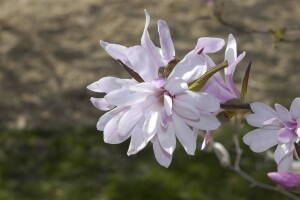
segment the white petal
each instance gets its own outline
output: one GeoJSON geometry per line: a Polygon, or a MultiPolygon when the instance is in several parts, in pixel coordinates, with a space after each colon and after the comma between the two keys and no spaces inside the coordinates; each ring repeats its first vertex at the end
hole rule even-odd
{"type": "Polygon", "coordinates": [[[164,59],[167,63],[168,62],[174,59],[175,53],[175,51],[171,36],[169,28],[165,21],[160,20],[159,19],[157,23],[158,25],[158,30],[160,38],[160,42],[162,53],[163,61],[164,59]]]}
{"type": "Polygon", "coordinates": [[[169,76],[168,79],[172,79],[176,77],[180,77],[181,78],[187,82],[191,82],[191,81],[196,79],[200,77],[206,72],[207,68],[207,63],[205,59],[201,56],[197,54],[188,54],[177,64],[169,76]]]}
{"type": "Polygon", "coordinates": [[[198,102],[199,100],[198,108],[199,108],[204,111],[211,112],[215,112],[219,110],[220,108],[220,101],[218,99],[211,95],[207,93],[205,93],[201,92],[203,93],[198,93],[198,102]]]}
{"type": "Polygon", "coordinates": [[[186,102],[181,101],[175,98],[173,101],[174,104],[173,108],[179,115],[188,119],[195,119],[193,120],[199,119],[199,113],[197,109],[191,105],[186,102]]]}
{"type": "Polygon", "coordinates": [[[159,112],[156,110],[154,110],[150,112],[146,118],[146,120],[145,121],[142,129],[145,134],[148,135],[154,135],[157,131],[158,122],[159,116],[159,112]]]}
{"type": "Polygon", "coordinates": [[[132,69],[140,75],[145,81],[150,82],[158,76],[158,67],[155,67],[153,60],[149,51],[143,47],[141,46],[132,46],[134,47],[130,47],[127,52],[127,57],[130,62],[132,65],[132,69]]]}
{"type": "Polygon", "coordinates": [[[225,60],[227,60],[229,64],[235,63],[233,62],[236,60],[237,56],[237,46],[236,41],[232,34],[229,34],[228,38],[228,42],[225,53],[225,60]]]}
{"type": "Polygon", "coordinates": [[[158,138],[156,137],[154,137],[152,141],[153,143],[153,149],[155,157],[159,164],[167,168],[170,164],[172,160],[172,155],[167,153],[168,152],[164,151],[159,142],[158,138]]]}
{"type": "Polygon", "coordinates": [[[294,119],[300,119],[300,98],[295,98],[297,99],[294,99],[291,105],[290,110],[291,114],[294,119]]]}
{"type": "Polygon", "coordinates": [[[195,154],[196,146],[196,137],[192,130],[190,128],[178,115],[174,113],[172,116],[173,123],[175,132],[177,138],[184,148],[186,152],[190,155],[194,155],[195,154]]]}
{"type": "Polygon", "coordinates": [[[292,118],[290,113],[286,108],[279,104],[275,104],[275,108],[278,115],[281,121],[286,124],[286,123],[291,122],[292,122],[292,118]]]}
{"type": "Polygon", "coordinates": [[[246,54],[244,51],[243,53],[239,55],[239,56],[235,61],[235,62],[229,65],[230,66],[224,69],[225,77],[225,81],[229,90],[239,98],[240,98],[240,94],[233,81],[233,75],[236,67],[239,62],[243,59],[246,54]]]}
{"type": "Polygon", "coordinates": [[[197,120],[184,119],[187,124],[195,128],[202,130],[214,130],[218,129],[221,124],[218,119],[214,115],[210,113],[204,112],[199,111],[199,119],[197,120]]]}
{"type": "Polygon", "coordinates": [[[210,140],[211,136],[211,131],[207,131],[204,138],[201,148],[201,150],[204,150],[207,146],[210,140]]]}
{"type": "Polygon", "coordinates": [[[167,84],[166,82],[165,89],[172,95],[174,95],[182,93],[187,90],[188,90],[188,86],[186,82],[183,80],[179,78],[176,78],[172,79],[168,79],[167,84]]]}
{"type": "Polygon", "coordinates": [[[277,131],[279,130],[270,130],[260,129],[256,129],[246,134],[243,138],[244,143],[250,146],[251,150],[258,153],[261,152],[265,151],[278,143],[277,140],[277,131]]]}
{"type": "Polygon", "coordinates": [[[164,106],[167,116],[170,116],[172,113],[172,99],[169,95],[165,94],[164,95],[164,106]]]}
{"type": "Polygon", "coordinates": [[[156,92],[159,92],[160,90],[151,83],[147,82],[143,82],[143,83],[136,84],[131,86],[129,86],[129,90],[137,92],[154,93],[153,94],[156,92]]]}
{"type": "Polygon", "coordinates": [[[114,108],[115,106],[108,104],[106,100],[103,98],[95,98],[91,97],[90,99],[93,105],[97,108],[104,111],[110,110],[114,108]]]}
{"type": "Polygon", "coordinates": [[[225,43],[223,39],[219,38],[205,37],[201,37],[203,38],[199,38],[196,46],[194,52],[198,52],[203,48],[204,48],[203,51],[205,53],[214,53],[222,49],[225,43]]]}
{"type": "Polygon", "coordinates": [[[166,129],[160,126],[159,125],[159,130],[157,134],[158,136],[159,141],[161,146],[167,153],[172,154],[174,152],[176,145],[176,139],[174,130],[172,122],[171,121],[169,125],[166,129]]]}
{"type": "Polygon", "coordinates": [[[293,155],[294,145],[293,143],[288,143],[290,144],[280,144],[278,145],[274,154],[274,159],[276,162],[278,166],[278,171],[288,171],[288,170],[291,165],[293,159],[293,155]]]}
{"type": "Polygon", "coordinates": [[[115,116],[121,112],[125,111],[126,108],[122,107],[117,107],[112,110],[108,112],[101,116],[98,122],[97,123],[97,130],[102,131],[103,131],[106,124],[115,116]]]}
{"type": "Polygon", "coordinates": [[[278,118],[278,116],[276,112],[270,107],[265,104],[258,102],[254,102],[256,103],[251,103],[251,108],[254,113],[254,114],[249,115],[247,118],[247,122],[251,125],[257,127],[262,127],[265,121],[275,118],[278,118]]]}
{"type": "Polygon", "coordinates": [[[121,79],[113,77],[105,77],[87,86],[88,89],[95,92],[103,92],[108,93],[114,90],[120,89],[125,86],[131,85],[136,83],[136,81],[129,79],[121,79]]]}
{"type": "Polygon", "coordinates": [[[141,107],[137,106],[135,107],[130,109],[124,113],[120,119],[118,126],[118,131],[121,137],[122,136],[127,135],[128,133],[137,123],[142,118],[143,114],[141,107]]]}
{"type": "Polygon", "coordinates": [[[291,151],[279,164],[278,167],[278,171],[281,172],[285,172],[289,171],[289,169],[291,165],[293,160],[293,155],[291,151]]]}
{"type": "Polygon", "coordinates": [[[109,93],[104,97],[107,102],[112,105],[121,106],[127,106],[139,103],[145,101],[145,100],[147,97],[146,93],[136,92],[134,92],[124,88],[124,89],[115,90],[109,93]]]}
{"type": "Polygon", "coordinates": [[[122,136],[118,133],[118,122],[121,115],[121,113],[119,113],[119,114],[111,119],[106,125],[104,129],[103,135],[104,137],[104,142],[111,144],[118,144],[124,141],[130,137],[130,134],[129,134],[122,136]]]}
{"type": "Polygon", "coordinates": [[[127,47],[120,45],[116,44],[112,44],[102,41],[100,41],[100,44],[105,51],[113,58],[116,60],[120,60],[126,65],[130,68],[131,68],[131,65],[127,58],[126,53],[128,49],[127,47]]]}
{"type": "Polygon", "coordinates": [[[135,154],[141,150],[146,146],[147,142],[148,141],[145,141],[143,136],[142,127],[141,125],[137,124],[133,129],[131,136],[131,140],[127,154],[128,156],[131,155],[135,154]]]}
{"type": "Polygon", "coordinates": [[[149,52],[150,58],[153,62],[154,65],[151,67],[155,67],[157,72],[159,67],[164,66],[164,64],[162,61],[161,55],[160,54],[158,50],[155,46],[151,40],[149,35],[148,30],[147,31],[150,21],[150,16],[145,9],[146,22],[145,23],[143,34],[141,40],[141,45],[149,52]]]}

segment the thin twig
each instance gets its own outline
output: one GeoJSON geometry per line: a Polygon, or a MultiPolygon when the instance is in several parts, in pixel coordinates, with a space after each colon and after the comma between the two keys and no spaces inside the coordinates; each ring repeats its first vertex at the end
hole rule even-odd
{"type": "Polygon", "coordinates": [[[251,110],[250,104],[248,103],[224,103],[220,104],[220,107],[225,110],[242,110],[240,109],[245,110],[251,110]]]}
{"type": "Polygon", "coordinates": [[[260,182],[256,180],[240,168],[240,162],[242,155],[242,149],[240,148],[240,144],[238,135],[235,135],[233,138],[236,151],[236,157],[235,161],[234,166],[232,165],[228,166],[228,168],[240,175],[242,177],[253,185],[261,188],[273,191],[280,193],[294,200],[300,200],[300,197],[288,191],[281,188],[270,185],[260,182]]]}

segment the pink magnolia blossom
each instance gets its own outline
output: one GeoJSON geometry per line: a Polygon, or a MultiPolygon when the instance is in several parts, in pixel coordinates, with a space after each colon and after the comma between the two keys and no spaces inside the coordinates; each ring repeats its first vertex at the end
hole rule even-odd
{"type": "Polygon", "coordinates": [[[298,174],[283,172],[270,172],[269,174],[268,172],[268,177],[276,183],[288,189],[300,191],[300,175],[298,174]]]}
{"type": "MultiPolygon", "coordinates": [[[[111,110],[99,118],[97,125],[97,129],[104,132],[104,140],[106,143],[117,144],[122,142],[131,137],[129,148],[127,154],[130,155],[135,154],[144,148],[150,140],[153,144],[153,148],[156,159],[162,165],[166,167],[170,165],[177,138],[189,155],[194,155],[196,144],[197,135],[193,132],[191,128],[195,128],[203,130],[216,130],[220,125],[220,121],[211,113],[220,109],[220,102],[213,96],[206,93],[198,93],[188,90],[188,83],[202,76],[207,71],[207,62],[203,57],[197,54],[188,54],[177,64],[167,78],[159,76],[159,69],[165,66],[174,59],[175,52],[169,29],[166,23],[160,19],[158,22],[158,29],[161,47],[159,48],[154,45],[150,38],[147,30],[150,20],[149,14],[145,11],[146,17],[146,21],[141,41],[141,45],[134,46],[129,48],[115,44],[111,44],[101,41],[101,45],[111,57],[122,62],[138,74],[145,82],[138,82],[133,79],[122,79],[111,77],[105,77],[88,86],[91,91],[107,93],[103,98],[91,98],[92,103],[100,110],[111,110]]],[[[206,49],[209,50],[209,44],[206,49]]]]}
{"type": "MultiPolygon", "coordinates": [[[[224,103],[230,100],[236,99],[240,99],[240,93],[238,89],[236,87],[233,81],[233,77],[236,67],[244,57],[247,54],[244,52],[237,56],[237,44],[235,39],[231,33],[228,37],[228,41],[227,46],[225,52],[225,59],[223,60],[227,60],[229,65],[228,67],[224,69],[225,76],[224,78],[222,77],[220,72],[217,73],[210,79],[202,90],[202,92],[206,92],[213,95],[219,99],[222,103],[224,103]]],[[[206,56],[205,52],[201,55],[207,60],[208,64],[208,68],[212,67],[216,65],[211,58],[207,55],[206,56]]],[[[198,49],[196,45],[195,51],[198,49]]]]}
{"type": "Polygon", "coordinates": [[[293,160],[293,152],[295,148],[294,143],[299,141],[300,131],[300,98],[295,98],[292,103],[289,112],[286,108],[279,104],[275,104],[275,110],[268,106],[262,103],[257,102],[251,104],[251,108],[254,113],[247,117],[247,122],[251,125],[258,128],[246,134],[243,138],[245,144],[249,145],[252,151],[257,152],[262,152],[276,145],[277,147],[274,154],[274,158],[278,166],[278,171],[287,171],[289,168],[293,160]]]}
{"type": "MultiPolygon", "coordinates": [[[[206,92],[213,95],[220,100],[220,102],[224,103],[230,100],[241,99],[240,93],[233,81],[233,76],[237,65],[238,65],[247,53],[244,52],[237,56],[237,44],[235,39],[232,34],[229,34],[227,46],[225,52],[225,60],[227,60],[229,65],[228,67],[224,69],[225,76],[224,79],[219,71],[210,79],[202,90],[202,92],[206,92]]],[[[212,67],[216,65],[210,57],[204,51],[201,55],[208,63],[208,68],[212,67]]],[[[202,150],[206,147],[209,142],[211,135],[211,131],[207,131],[202,144],[202,150]]],[[[200,38],[194,52],[197,52],[201,47],[201,38],[200,38]]],[[[219,109],[215,114],[216,115],[223,110],[219,109]]],[[[221,44],[221,40],[217,43],[221,44]]],[[[222,47],[224,45],[224,41],[223,43],[222,47]]],[[[205,51],[205,46],[204,49],[205,51]]]]}

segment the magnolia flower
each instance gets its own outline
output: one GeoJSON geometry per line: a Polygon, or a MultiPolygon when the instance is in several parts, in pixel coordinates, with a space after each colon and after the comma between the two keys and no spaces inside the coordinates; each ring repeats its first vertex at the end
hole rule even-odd
{"type": "MultiPolygon", "coordinates": [[[[228,60],[229,66],[224,69],[225,76],[224,80],[219,71],[210,79],[202,90],[202,92],[206,92],[213,95],[217,98],[223,103],[227,102],[227,101],[231,100],[242,99],[239,91],[236,87],[233,81],[233,77],[236,67],[244,57],[247,54],[244,52],[237,56],[237,44],[235,39],[232,34],[229,33],[227,46],[225,52],[225,60],[228,60]]],[[[207,131],[202,144],[202,150],[206,147],[209,142],[211,135],[211,131],[207,131]]],[[[203,58],[207,60],[209,68],[215,66],[215,64],[211,58],[204,53],[202,54],[203,58]]],[[[216,115],[223,110],[219,109],[215,114],[216,115]]],[[[198,51],[199,47],[196,46],[195,51],[198,51]]],[[[222,45],[224,45],[224,40],[222,45]]]]}
{"type": "Polygon", "coordinates": [[[147,30],[150,20],[149,14],[145,10],[146,21],[141,41],[141,45],[134,46],[129,48],[115,44],[111,44],[101,41],[100,43],[110,56],[119,61],[133,72],[136,79],[122,79],[111,77],[105,77],[87,87],[94,92],[101,92],[108,93],[101,99],[91,98],[92,103],[100,110],[111,110],[100,118],[97,124],[97,129],[104,132],[104,142],[114,144],[120,143],[131,137],[129,148],[127,154],[130,155],[135,154],[144,148],[150,140],[153,144],[153,148],[156,159],[163,166],[167,167],[171,164],[172,155],[176,145],[176,137],[188,154],[194,155],[197,135],[193,132],[191,128],[195,128],[203,130],[214,130],[218,128],[220,124],[219,120],[211,113],[220,109],[220,103],[216,98],[206,93],[196,93],[188,89],[188,84],[200,77],[206,72],[207,66],[207,61],[197,54],[189,54],[183,58],[180,62],[174,59],[175,52],[169,29],[166,23],[160,19],[158,22],[158,29],[161,48],[156,47],[151,40],[147,30]]]}
{"type": "Polygon", "coordinates": [[[275,110],[268,106],[262,103],[257,102],[251,104],[251,108],[254,113],[247,117],[247,122],[251,125],[258,128],[248,133],[243,137],[243,141],[250,146],[251,150],[255,152],[261,152],[265,151],[273,146],[277,145],[277,147],[274,154],[274,158],[278,166],[278,171],[287,171],[289,168],[293,160],[293,152],[295,148],[294,142],[295,143],[299,142],[300,128],[300,98],[296,98],[292,103],[289,112],[286,108],[279,104],[275,104],[275,110]]]}
{"type": "Polygon", "coordinates": [[[275,182],[276,183],[282,186],[287,189],[295,190],[299,192],[300,190],[300,175],[298,174],[282,172],[271,172],[267,174],[269,178],[275,182]]]}
{"type": "MultiPolygon", "coordinates": [[[[230,34],[229,33],[227,46],[225,52],[225,60],[227,60],[229,64],[229,66],[228,67],[224,69],[225,76],[224,80],[223,78],[219,72],[217,73],[210,79],[202,90],[204,92],[206,92],[213,95],[219,99],[222,103],[224,103],[230,100],[236,99],[240,99],[241,98],[239,90],[236,87],[233,81],[233,77],[236,67],[244,57],[247,54],[244,52],[237,56],[237,46],[236,41],[232,34],[230,34]]],[[[215,64],[210,57],[205,54],[201,55],[204,56],[208,63],[208,67],[211,68],[209,67],[215,66],[215,64]]]]}

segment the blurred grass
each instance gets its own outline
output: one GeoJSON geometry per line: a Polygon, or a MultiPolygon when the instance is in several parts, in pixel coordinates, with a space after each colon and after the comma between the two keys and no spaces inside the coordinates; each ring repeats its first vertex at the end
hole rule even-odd
{"type": "MultiPolygon", "coordinates": [[[[197,151],[196,156],[187,156],[182,147],[177,147],[171,166],[167,169],[162,167],[156,162],[150,145],[136,156],[126,157],[128,142],[120,145],[107,145],[102,140],[102,133],[97,132],[94,128],[84,128],[82,129],[48,130],[42,129],[19,131],[2,131],[0,137],[0,199],[23,200],[47,199],[80,200],[86,199],[115,200],[127,199],[134,200],[145,200],[168,199],[181,200],[185,199],[210,200],[216,199],[223,200],[227,199],[234,200],[259,199],[286,199],[282,196],[259,188],[252,187],[240,177],[228,170],[220,166],[214,154],[201,151],[197,151]]],[[[251,170],[251,174],[260,181],[271,183],[264,174],[275,169],[273,162],[266,162],[262,156],[246,151],[242,163],[242,167],[247,170],[251,170]]],[[[221,139],[230,139],[230,135],[234,131],[234,127],[226,127],[227,134],[222,134],[221,139]]],[[[230,148],[231,153],[234,153],[231,144],[227,142],[230,148]]]]}

